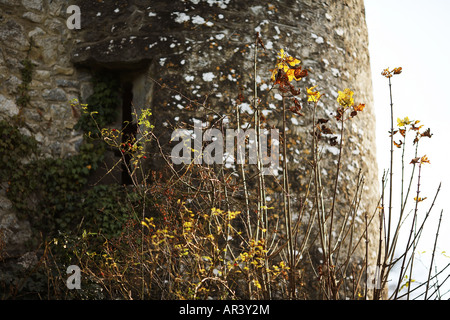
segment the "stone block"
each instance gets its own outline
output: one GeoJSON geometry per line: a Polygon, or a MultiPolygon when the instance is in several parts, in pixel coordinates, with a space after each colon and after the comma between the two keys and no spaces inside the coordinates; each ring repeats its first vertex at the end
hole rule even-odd
{"type": "Polygon", "coordinates": [[[0,4],[2,4],[12,6],[16,6],[18,5],[17,0],[0,0],[0,4]]]}
{"type": "Polygon", "coordinates": [[[0,94],[0,113],[6,114],[8,117],[12,117],[18,114],[19,112],[19,110],[14,100],[9,99],[4,96],[0,94]]]}
{"type": "Polygon", "coordinates": [[[70,87],[74,88],[78,86],[78,81],[63,79],[56,79],[56,82],[57,86],[64,87],[70,87]]]}
{"type": "Polygon", "coordinates": [[[37,35],[45,35],[45,31],[38,27],[37,27],[28,33],[28,37],[32,38],[37,35]]]}
{"type": "Polygon", "coordinates": [[[0,196],[0,240],[5,246],[2,253],[11,256],[18,255],[24,252],[26,242],[31,238],[31,230],[29,222],[19,220],[14,212],[11,201],[5,196],[2,189],[0,196]]]}
{"type": "Polygon", "coordinates": [[[43,9],[43,1],[41,0],[21,0],[22,4],[26,9],[31,10],[42,11],[43,9]]]}
{"type": "Polygon", "coordinates": [[[4,83],[6,89],[8,93],[12,95],[13,94],[17,92],[17,89],[18,87],[22,82],[19,78],[14,75],[11,75],[4,83]]]}
{"type": "Polygon", "coordinates": [[[46,70],[35,70],[34,73],[34,78],[38,80],[46,80],[50,79],[50,75],[51,75],[50,71],[46,70]]]}
{"type": "Polygon", "coordinates": [[[64,67],[57,65],[53,67],[55,73],[61,75],[73,75],[74,71],[74,69],[72,68],[64,67]]]}
{"type": "Polygon", "coordinates": [[[26,36],[25,37],[25,32],[23,26],[13,20],[9,20],[5,24],[0,26],[0,42],[7,47],[23,51],[27,50],[29,47],[29,42],[26,36]]]}
{"type": "Polygon", "coordinates": [[[63,89],[57,88],[55,89],[45,89],[43,92],[42,96],[45,100],[50,101],[67,101],[67,97],[65,92],[63,89]]]}
{"type": "Polygon", "coordinates": [[[43,19],[44,21],[44,16],[40,14],[37,14],[33,12],[27,11],[29,12],[25,12],[22,17],[32,22],[37,23],[42,23],[43,19]]]}

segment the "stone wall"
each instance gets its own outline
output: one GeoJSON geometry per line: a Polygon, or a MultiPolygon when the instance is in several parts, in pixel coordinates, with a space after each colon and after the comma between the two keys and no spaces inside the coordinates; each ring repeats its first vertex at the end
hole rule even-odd
{"type": "MultiPolygon", "coordinates": [[[[183,122],[193,125],[193,118],[201,119],[206,110],[191,111],[188,107],[192,102],[175,93],[157,89],[153,79],[175,88],[190,98],[211,107],[226,118],[235,115],[236,98],[240,92],[244,98],[241,108],[243,121],[252,121],[253,56],[255,33],[259,32],[265,45],[257,60],[257,85],[268,126],[281,127],[280,97],[275,90],[270,91],[270,69],[274,68],[277,52],[281,49],[302,60],[302,67],[309,69],[309,76],[300,83],[300,89],[317,85],[317,89],[325,94],[319,105],[319,116],[329,118],[336,112],[338,91],[349,87],[353,90],[357,101],[366,104],[365,110],[352,120],[345,133],[345,152],[340,179],[345,182],[338,192],[345,201],[351,199],[355,179],[360,169],[365,175],[366,183],[363,197],[357,217],[359,230],[364,230],[364,213],[376,207],[378,189],[375,141],[375,129],[367,29],[365,24],[363,0],[327,1],[302,0],[256,1],[213,0],[160,1],[126,0],[112,1],[82,0],[75,1],[53,0],[0,0],[0,117],[7,120],[20,115],[24,120],[20,132],[34,137],[40,144],[45,156],[64,157],[75,153],[83,135],[74,129],[78,115],[70,106],[70,101],[75,98],[85,101],[92,92],[90,81],[93,70],[113,70],[121,81],[132,81],[135,105],[151,108],[155,116],[154,122],[164,129],[183,122]],[[21,110],[16,102],[17,89],[21,82],[21,61],[28,57],[35,66],[29,92],[31,103],[21,110]],[[68,17],[66,10],[71,3],[81,8],[81,29],[70,30],[65,23],[68,17]]],[[[307,178],[308,168],[303,160],[311,153],[309,141],[308,124],[311,120],[311,111],[303,100],[305,118],[290,114],[289,133],[293,143],[288,152],[293,156],[289,162],[293,186],[301,189],[307,178]]],[[[324,162],[324,186],[330,186],[334,182],[331,169],[336,163],[337,147],[325,146],[325,155],[330,159],[324,162]]],[[[0,194],[0,222],[2,227],[14,231],[5,221],[12,214],[6,198],[0,194]]]]}
{"type": "Polygon", "coordinates": [[[1,25],[0,34],[0,54],[1,76],[0,98],[2,102],[0,106],[0,115],[5,118],[21,115],[25,120],[21,131],[27,135],[32,135],[41,144],[46,155],[64,157],[76,152],[76,143],[80,140],[80,136],[72,130],[77,120],[73,115],[70,106],[70,100],[80,97],[80,82],[83,78],[83,74],[76,71],[70,59],[70,55],[73,39],[71,32],[66,25],[66,1],[8,1],[0,2],[1,25]],[[24,66],[20,63],[28,57],[35,66],[29,92],[31,103],[21,111],[16,103],[17,89],[21,82],[20,70],[24,66]]]}
{"type": "MultiPolygon", "coordinates": [[[[77,73],[70,60],[72,37],[70,31],[66,26],[65,9],[66,3],[62,1],[35,1],[31,0],[17,1],[1,0],[0,5],[0,120],[11,122],[15,119],[22,118],[20,130],[22,134],[34,137],[41,147],[44,157],[64,157],[76,153],[77,145],[83,137],[72,129],[77,120],[73,116],[70,107],[71,99],[80,97],[80,84],[77,73]],[[27,92],[31,99],[27,106],[23,107],[18,104],[19,88],[22,82],[21,69],[24,68],[23,61],[28,58],[34,64],[31,83],[27,92]]],[[[4,255],[17,258],[27,251],[25,244],[30,239],[32,232],[30,225],[27,221],[20,221],[12,209],[12,205],[5,194],[8,186],[5,182],[0,188],[0,227],[3,245],[5,250],[4,255]]]]}

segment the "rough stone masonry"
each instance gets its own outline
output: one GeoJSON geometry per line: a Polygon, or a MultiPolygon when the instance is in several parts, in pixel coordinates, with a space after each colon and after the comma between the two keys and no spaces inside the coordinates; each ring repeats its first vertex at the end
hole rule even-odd
{"type": "MultiPolygon", "coordinates": [[[[336,112],[338,91],[350,87],[355,93],[355,100],[366,104],[366,109],[346,126],[340,193],[347,200],[351,198],[357,174],[360,169],[366,177],[364,193],[357,215],[357,225],[363,231],[365,210],[374,210],[378,197],[377,165],[375,155],[375,119],[373,105],[368,39],[363,0],[322,1],[306,0],[239,1],[235,0],[186,0],[164,1],[124,0],[108,1],[86,0],[71,1],[61,0],[0,0],[0,118],[8,120],[20,113],[26,121],[19,131],[35,138],[46,152],[45,156],[64,157],[76,153],[83,134],[73,129],[77,121],[69,105],[73,97],[85,102],[92,92],[91,76],[94,70],[112,70],[120,80],[131,82],[135,106],[150,107],[155,117],[154,121],[163,128],[182,122],[193,124],[193,118],[204,119],[188,110],[189,102],[172,91],[159,90],[153,80],[160,81],[201,102],[206,101],[221,115],[233,115],[238,94],[244,99],[240,105],[243,121],[251,119],[253,88],[253,46],[256,31],[260,34],[265,46],[258,57],[256,80],[264,116],[272,126],[280,127],[280,96],[275,89],[270,91],[270,69],[274,68],[277,53],[282,49],[302,61],[302,66],[309,71],[309,76],[298,85],[302,89],[317,85],[317,89],[325,94],[319,105],[319,116],[329,117],[336,112]],[[21,61],[28,56],[35,66],[29,93],[32,102],[21,111],[16,103],[17,89],[20,83],[21,61]],[[80,8],[81,28],[70,30],[67,25],[67,7],[73,4],[80,8]]],[[[289,165],[293,187],[306,183],[308,169],[301,158],[311,153],[307,125],[311,120],[311,111],[305,104],[302,117],[289,115],[289,134],[295,142],[289,149],[289,165]]],[[[0,227],[11,250],[24,254],[27,249],[20,246],[30,234],[28,222],[18,220],[2,187],[0,194],[0,227]]],[[[330,160],[323,163],[324,186],[333,183],[331,167],[336,165],[337,147],[325,146],[324,153],[330,160]]],[[[375,258],[373,248],[369,258],[375,258]]]]}

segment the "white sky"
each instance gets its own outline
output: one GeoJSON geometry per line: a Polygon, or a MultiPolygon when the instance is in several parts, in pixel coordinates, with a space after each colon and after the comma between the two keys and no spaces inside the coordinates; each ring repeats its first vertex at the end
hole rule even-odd
{"type": "MultiPolygon", "coordinates": [[[[380,172],[389,168],[389,156],[390,142],[388,133],[390,126],[389,88],[387,79],[381,76],[381,71],[385,68],[403,67],[403,74],[392,77],[394,106],[394,125],[398,117],[403,118],[407,116],[411,119],[419,121],[434,134],[432,138],[423,140],[419,148],[419,155],[427,155],[432,163],[423,167],[421,182],[421,197],[429,197],[421,206],[421,218],[428,209],[440,182],[443,182],[440,195],[432,212],[434,218],[429,224],[429,229],[424,236],[422,245],[419,249],[431,254],[435,233],[436,225],[441,209],[444,209],[443,222],[441,228],[439,254],[443,264],[449,263],[450,259],[443,257],[440,253],[445,250],[450,256],[450,207],[448,203],[450,195],[450,166],[446,164],[449,160],[450,132],[450,100],[448,96],[450,86],[450,0],[365,0],[366,19],[369,30],[370,51],[377,126],[377,149],[380,172]]],[[[401,179],[400,166],[394,172],[394,181],[401,179]]],[[[411,153],[406,159],[406,167],[410,168],[409,162],[412,157],[411,153]]],[[[407,148],[413,153],[412,137],[407,148]]],[[[396,149],[396,155],[400,156],[400,149],[396,149]]],[[[412,190],[416,191],[417,179],[412,190]]],[[[394,192],[399,198],[399,192],[394,192]]],[[[397,157],[397,163],[401,158],[397,157]]]]}

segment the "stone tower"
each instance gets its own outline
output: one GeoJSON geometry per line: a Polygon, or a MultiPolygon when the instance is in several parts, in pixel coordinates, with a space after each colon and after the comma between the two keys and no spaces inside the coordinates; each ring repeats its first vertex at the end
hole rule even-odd
{"type": "MultiPolygon", "coordinates": [[[[240,121],[251,123],[254,113],[255,83],[262,114],[268,127],[282,128],[281,95],[272,85],[270,69],[274,69],[278,52],[282,49],[290,55],[301,60],[302,68],[308,70],[308,76],[295,84],[301,91],[302,116],[289,112],[287,116],[289,144],[288,163],[293,209],[301,206],[300,192],[310,178],[312,106],[306,102],[306,88],[312,87],[324,94],[319,103],[316,118],[330,119],[330,128],[336,134],[340,129],[335,120],[338,92],[348,88],[354,91],[354,100],[365,104],[365,110],[345,124],[342,156],[335,213],[337,223],[353,223],[354,237],[360,237],[365,231],[365,215],[372,216],[378,202],[378,184],[375,142],[375,127],[368,41],[363,0],[324,1],[312,0],[275,0],[271,1],[201,0],[152,1],[134,0],[101,1],[93,0],[65,1],[25,0],[0,0],[0,117],[7,120],[20,114],[25,120],[20,132],[35,138],[49,157],[64,157],[76,153],[83,134],[73,128],[77,122],[69,103],[74,97],[84,102],[92,92],[92,76],[95,71],[108,71],[115,75],[120,84],[133,98],[133,105],[151,107],[163,147],[167,145],[171,128],[184,123],[192,127],[194,118],[210,124],[220,116],[225,125],[234,125],[237,107],[240,111],[240,121]],[[21,61],[28,56],[35,66],[29,89],[30,103],[22,109],[16,104],[17,88],[21,82],[21,61]],[[69,28],[68,18],[74,11],[66,12],[70,4],[80,8],[80,28],[69,28]],[[354,213],[347,214],[355,192],[361,192],[362,196],[354,213]],[[256,32],[264,43],[254,61],[256,32]],[[358,191],[358,171],[364,175],[364,186],[358,191]]],[[[329,208],[329,192],[334,186],[339,146],[323,142],[321,171],[325,202],[329,208]]],[[[6,217],[13,216],[3,187],[0,200],[0,223],[6,234],[28,233],[26,222],[7,223],[6,217]]],[[[374,226],[369,228],[369,264],[375,260],[377,241],[374,226]]],[[[311,265],[323,264],[318,247],[312,246],[309,256],[311,265]]],[[[355,255],[355,263],[364,264],[365,246],[361,245],[355,255]]],[[[155,157],[147,164],[151,168],[160,169],[161,159],[155,157]]],[[[333,243],[345,242],[339,234],[330,234],[333,243]]],[[[9,243],[21,241],[12,236],[9,243]]],[[[125,110],[118,121],[126,118],[125,110]]],[[[282,201],[273,196],[272,202],[282,201]]]]}

